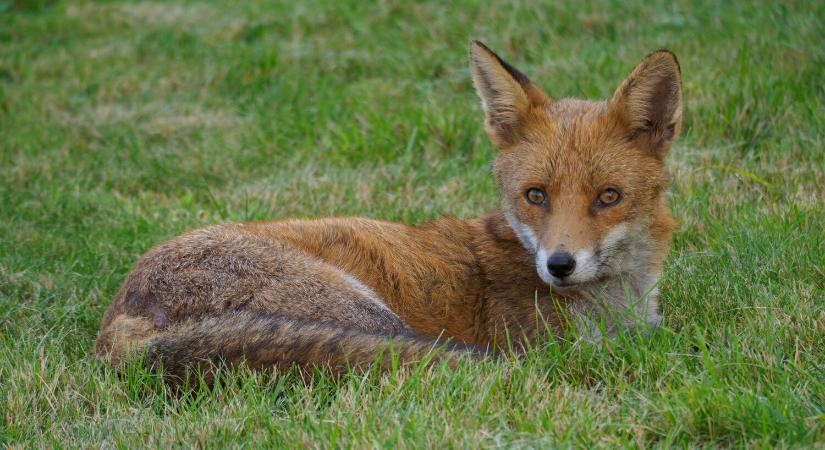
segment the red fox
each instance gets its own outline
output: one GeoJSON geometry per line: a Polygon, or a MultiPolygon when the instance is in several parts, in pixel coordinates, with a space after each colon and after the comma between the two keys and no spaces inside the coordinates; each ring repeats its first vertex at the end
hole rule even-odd
{"type": "Polygon", "coordinates": [[[663,163],[680,130],[682,106],[680,68],[675,55],[664,49],[647,55],[618,88],[609,102],[550,98],[525,76],[478,41],[472,41],[469,53],[474,87],[482,101],[486,131],[498,151],[492,169],[500,191],[500,205],[480,219],[467,221],[445,218],[416,227],[361,218],[336,218],[216,225],[194,230],[154,247],[138,260],[103,318],[94,353],[115,366],[139,353],[174,377],[220,364],[234,367],[243,363],[252,368],[325,367],[337,372],[373,363],[390,364],[390,354],[404,362],[428,358],[450,362],[504,348],[521,348],[572,329],[593,340],[639,323],[658,326],[657,283],[675,224],[666,207],[668,178],[663,163]]]}

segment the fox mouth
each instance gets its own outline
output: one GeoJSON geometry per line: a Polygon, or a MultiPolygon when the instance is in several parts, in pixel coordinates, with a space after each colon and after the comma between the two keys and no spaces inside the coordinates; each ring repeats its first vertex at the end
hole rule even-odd
{"type": "Polygon", "coordinates": [[[554,279],[550,286],[551,290],[556,293],[565,295],[574,294],[580,290],[588,283],[584,282],[572,281],[566,280],[562,280],[554,279]]]}
{"type": "Polygon", "coordinates": [[[551,288],[567,292],[574,290],[580,289],[584,287],[606,282],[610,279],[610,275],[606,274],[604,274],[585,280],[574,280],[553,278],[553,282],[551,284],[551,288]]]}

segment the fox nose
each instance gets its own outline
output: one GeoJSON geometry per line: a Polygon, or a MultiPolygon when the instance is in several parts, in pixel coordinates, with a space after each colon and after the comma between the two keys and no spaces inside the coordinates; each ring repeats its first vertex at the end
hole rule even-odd
{"type": "Polygon", "coordinates": [[[572,255],[569,252],[561,251],[552,254],[548,260],[547,264],[549,271],[554,277],[563,278],[571,274],[575,270],[576,262],[572,255]]]}

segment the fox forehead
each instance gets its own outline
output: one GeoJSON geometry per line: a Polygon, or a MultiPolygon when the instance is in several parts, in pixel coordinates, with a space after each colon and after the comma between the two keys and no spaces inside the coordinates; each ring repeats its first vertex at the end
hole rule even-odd
{"type": "Polygon", "coordinates": [[[542,187],[553,193],[595,191],[610,185],[627,189],[660,187],[665,185],[664,165],[660,159],[644,149],[637,148],[621,130],[621,124],[609,115],[606,102],[574,99],[561,99],[548,104],[541,113],[533,115],[533,119],[525,124],[521,141],[498,155],[495,165],[496,177],[510,185],[517,184],[519,189],[529,186],[542,187]]]}

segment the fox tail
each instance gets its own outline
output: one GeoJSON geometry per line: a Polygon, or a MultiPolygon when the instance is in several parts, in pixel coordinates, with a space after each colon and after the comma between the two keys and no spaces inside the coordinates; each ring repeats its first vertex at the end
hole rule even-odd
{"type": "Polygon", "coordinates": [[[147,364],[178,380],[185,379],[189,371],[199,371],[207,382],[211,382],[214,368],[221,366],[237,367],[243,364],[253,369],[277,368],[285,371],[294,364],[303,368],[325,368],[336,374],[341,374],[352,368],[362,368],[374,363],[387,370],[396,362],[400,364],[422,361],[432,364],[444,360],[453,365],[462,357],[478,358],[484,354],[472,346],[448,343],[444,341],[427,339],[410,334],[391,336],[372,334],[359,329],[343,328],[338,324],[302,320],[276,315],[262,315],[235,311],[183,321],[145,338],[132,338],[127,340],[131,345],[97,345],[96,353],[115,366],[122,361],[141,354],[147,364]]]}

